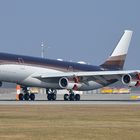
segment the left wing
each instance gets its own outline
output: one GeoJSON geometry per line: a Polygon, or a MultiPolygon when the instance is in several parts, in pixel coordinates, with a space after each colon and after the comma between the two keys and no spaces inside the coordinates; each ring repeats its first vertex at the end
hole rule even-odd
{"type": "Polygon", "coordinates": [[[54,83],[55,82],[59,84],[61,88],[66,88],[69,86],[70,88],[75,86],[76,85],[80,87],[83,83],[86,85],[88,85],[89,81],[93,81],[103,86],[105,86],[109,84],[113,83],[119,80],[121,80],[123,84],[130,86],[136,86],[140,85],[140,71],[138,70],[124,70],[120,71],[98,71],[74,72],[65,72],[49,73],[45,74],[47,73],[35,74],[31,76],[38,79],[39,79],[44,82],[50,82],[54,83]]]}
{"type": "Polygon", "coordinates": [[[92,71],[88,72],[90,71],[80,72],[63,72],[49,73],[47,74],[45,73],[38,74],[34,74],[31,76],[39,79],[57,78],[66,77],[83,77],[98,76],[107,76],[105,77],[112,76],[117,76],[119,77],[125,74],[140,73],[140,71],[138,70],[123,70],[121,71],[92,71]]]}

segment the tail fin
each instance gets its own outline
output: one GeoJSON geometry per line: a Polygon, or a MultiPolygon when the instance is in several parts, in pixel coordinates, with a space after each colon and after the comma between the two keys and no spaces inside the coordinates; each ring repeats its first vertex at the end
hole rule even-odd
{"type": "Polygon", "coordinates": [[[133,32],[129,30],[125,30],[124,34],[123,35],[118,44],[112,53],[110,57],[109,55],[109,58],[101,65],[100,66],[104,68],[110,69],[114,69],[119,70],[123,69],[124,64],[125,60],[128,50],[129,45],[131,40],[132,34],[133,32]]]}

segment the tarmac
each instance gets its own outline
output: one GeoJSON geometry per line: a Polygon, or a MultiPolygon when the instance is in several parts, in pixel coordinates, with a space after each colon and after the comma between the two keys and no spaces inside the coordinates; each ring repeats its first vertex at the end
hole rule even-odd
{"type": "Polygon", "coordinates": [[[79,101],[65,101],[63,100],[63,96],[62,94],[58,94],[57,96],[57,100],[55,101],[48,101],[46,95],[47,94],[36,94],[36,100],[34,101],[16,101],[16,93],[12,92],[13,93],[8,93],[0,94],[0,105],[87,105],[96,104],[102,105],[106,104],[111,105],[119,105],[136,104],[140,104],[140,98],[135,99],[131,97],[137,96],[140,97],[140,93],[122,94],[82,94],[81,96],[81,100],[79,101]]]}

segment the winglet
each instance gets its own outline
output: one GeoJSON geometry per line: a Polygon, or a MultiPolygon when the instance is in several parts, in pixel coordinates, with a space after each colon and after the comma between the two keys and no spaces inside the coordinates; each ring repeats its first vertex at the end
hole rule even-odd
{"type": "Polygon", "coordinates": [[[108,59],[101,65],[100,66],[104,68],[111,69],[115,69],[119,70],[123,69],[124,64],[125,60],[128,50],[132,35],[133,32],[129,30],[125,30],[124,34],[123,35],[118,44],[108,59]]]}

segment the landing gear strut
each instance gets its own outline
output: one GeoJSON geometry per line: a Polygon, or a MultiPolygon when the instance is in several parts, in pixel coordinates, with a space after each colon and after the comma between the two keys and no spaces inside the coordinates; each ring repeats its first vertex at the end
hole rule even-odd
{"type": "Polygon", "coordinates": [[[66,101],[70,100],[71,101],[79,101],[80,99],[80,94],[76,94],[71,90],[70,89],[69,94],[64,94],[64,100],[66,101]]]}
{"type": "Polygon", "coordinates": [[[19,100],[23,100],[28,101],[29,100],[34,101],[35,99],[35,94],[31,93],[30,92],[27,87],[22,87],[22,89],[23,93],[20,93],[19,96],[19,100]]]}
{"type": "Polygon", "coordinates": [[[54,100],[52,101],[56,100],[57,96],[56,97],[57,91],[56,90],[50,89],[46,89],[47,98],[49,101],[54,100]]]}

